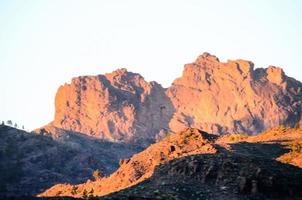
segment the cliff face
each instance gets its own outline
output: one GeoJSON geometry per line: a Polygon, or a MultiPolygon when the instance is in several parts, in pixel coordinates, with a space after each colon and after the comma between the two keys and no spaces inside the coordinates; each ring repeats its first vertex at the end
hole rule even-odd
{"type": "Polygon", "coordinates": [[[302,84],[294,79],[286,76],[281,68],[271,66],[265,69],[254,69],[253,62],[242,60],[229,61],[225,63],[220,62],[218,58],[205,52],[193,63],[185,65],[183,75],[174,81],[171,87],[165,89],[155,82],[148,82],[138,74],[128,72],[124,69],[120,69],[108,74],[95,76],[84,76],[72,79],[71,83],[61,86],[57,92],[55,104],[56,108],[55,118],[51,125],[63,129],[83,133],[87,135],[112,141],[131,142],[137,142],[143,144],[147,144],[153,141],[155,137],[162,138],[169,131],[175,132],[180,131],[189,126],[217,134],[232,132],[242,132],[250,134],[256,134],[268,128],[283,124],[292,126],[297,124],[300,118],[302,103],[302,84]]]}
{"type": "Polygon", "coordinates": [[[239,132],[254,134],[261,132],[262,130],[282,124],[291,125],[297,124],[300,118],[302,103],[302,84],[295,80],[286,76],[281,68],[271,66],[265,69],[254,69],[253,62],[242,60],[229,61],[225,63],[220,62],[218,58],[205,52],[193,63],[185,65],[182,77],[175,80],[172,85],[167,91],[167,95],[171,100],[176,110],[169,124],[170,128],[175,131],[180,130],[186,126],[195,127],[205,131],[214,133],[239,132]]]}
{"type": "Polygon", "coordinates": [[[56,107],[55,118],[52,124],[63,129],[75,131],[111,141],[121,141],[125,142],[147,140],[154,137],[161,129],[166,128],[173,111],[172,106],[162,87],[155,82],[147,82],[138,74],[127,72],[126,69],[120,69],[111,73],[97,76],[85,76],[72,79],[71,84],[66,84],[60,87],[56,95],[55,106],[56,107]]]}

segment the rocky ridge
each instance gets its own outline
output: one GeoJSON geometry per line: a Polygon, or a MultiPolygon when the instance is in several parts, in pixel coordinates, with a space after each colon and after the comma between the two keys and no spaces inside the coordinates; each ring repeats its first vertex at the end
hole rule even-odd
{"type": "Polygon", "coordinates": [[[194,127],[213,134],[238,133],[257,134],[266,129],[280,125],[293,126],[297,124],[301,116],[302,100],[302,86],[301,82],[286,76],[281,68],[271,66],[265,69],[261,68],[255,70],[252,62],[244,60],[230,60],[225,63],[219,61],[217,57],[205,52],[197,58],[195,62],[185,65],[182,76],[176,79],[170,87],[165,89],[158,83],[145,81],[143,77],[138,74],[129,72],[125,69],[120,69],[104,75],[92,76],[83,76],[72,79],[71,83],[61,86],[56,94],[55,107],[55,119],[48,125],[67,130],[79,132],[94,137],[116,142],[138,143],[146,147],[158,137],[163,137],[168,132],[177,132],[187,127],[194,127]]]}
{"type": "Polygon", "coordinates": [[[213,137],[204,132],[201,132],[196,129],[188,129],[175,134],[170,134],[161,141],[148,147],[148,148],[141,152],[132,156],[130,159],[122,160],[120,163],[120,167],[111,175],[100,180],[92,181],[88,181],[85,183],[77,185],[65,184],[58,184],[39,195],[40,197],[57,196],[67,196],[82,197],[83,193],[93,190],[93,196],[101,196],[135,185],[152,176],[156,166],[167,162],[174,159],[186,156],[205,153],[210,154],[216,153],[217,149],[212,145],[213,137]],[[74,188],[76,188],[76,192],[74,192],[74,188]]]}
{"type": "Polygon", "coordinates": [[[210,199],[298,199],[302,197],[301,189],[302,172],[301,167],[295,158],[302,155],[302,128],[293,128],[277,127],[255,136],[251,136],[236,134],[231,134],[223,136],[215,136],[192,128],[176,133],[171,133],[162,140],[143,151],[135,155],[131,159],[122,161],[119,169],[108,177],[95,181],[90,180],[85,183],[77,185],[61,184],[56,185],[39,195],[44,197],[57,196],[65,196],[82,197],[85,193],[96,197],[106,195],[104,199],[201,199],[205,198],[210,199]],[[293,150],[292,145],[299,143],[301,148],[293,150]],[[291,155],[291,159],[283,159],[284,155],[291,155]]]}
{"type": "Polygon", "coordinates": [[[111,175],[100,180],[92,181],[88,181],[85,183],[74,186],[69,184],[58,184],[39,195],[40,197],[57,196],[67,196],[82,197],[84,191],[89,191],[93,190],[93,196],[101,196],[135,185],[152,176],[156,166],[174,159],[186,156],[205,153],[209,154],[216,153],[217,149],[212,145],[213,137],[204,132],[201,132],[196,129],[188,129],[175,134],[170,134],[161,141],[152,145],[140,153],[134,155],[129,159],[122,160],[120,163],[120,167],[111,175]],[[75,187],[77,191],[73,193],[75,187]]]}

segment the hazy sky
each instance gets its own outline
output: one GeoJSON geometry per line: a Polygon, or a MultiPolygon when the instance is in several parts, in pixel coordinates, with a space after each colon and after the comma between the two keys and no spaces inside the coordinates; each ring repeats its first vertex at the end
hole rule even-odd
{"type": "Polygon", "coordinates": [[[192,62],[200,54],[206,51],[217,56],[222,60],[241,58],[253,61],[256,67],[266,67],[270,65],[282,66],[287,74],[302,81],[302,1],[284,0],[237,0],[208,0],[158,0],[122,0],[118,1],[112,0],[105,1],[45,0],[0,0],[0,87],[1,91],[0,102],[0,120],[11,119],[31,129],[39,127],[51,121],[54,113],[54,98],[57,88],[75,76],[101,74],[124,66],[130,71],[140,73],[148,80],[155,80],[167,88],[173,80],[181,75],[184,64],[192,62]]]}

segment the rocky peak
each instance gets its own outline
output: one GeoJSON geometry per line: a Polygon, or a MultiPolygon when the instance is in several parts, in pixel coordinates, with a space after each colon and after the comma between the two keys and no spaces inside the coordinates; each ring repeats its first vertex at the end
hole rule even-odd
{"type": "Polygon", "coordinates": [[[167,129],[168,121],[172,111],[171,104],[166,96],[162,87],[155,82],[148,83],[141,75],[135,73],[129,72],[125,69],[119,69],[105,75],[91,76],[84,76],[73,78],[70,84],[66,84],[60,87],[56,95],[55,104],[55,118],[51,125],[59,128],[82,133],[95,137],[112,141],[130,142],[131,141],[144,141],[143,143],[151,143],[155,135],[162,129],[167,129]]]}
{"type": "Polygon", "coordinates": [[[195,62],[196,64],[200,65],[204,65],[204,63],[219,62],[218,56],[217,58],[216,56],[209,54],[211,53],[205,52],[202,55],[198,56],[198,57],[195,62]]]}
{"type": "Polygon", "coordinates": [[[218,134],[230,132],[244,132],[250,134],[256,134],[268,128],[284,124],[292,126],[297,124],[300,118],[302,103],[301,94],[302,86],[300,82],[286,76],[282,69],[271,66],[265,69],[261,68],[254,69],[254,64],[250,61],[240,59],[229,60],[225,63],[220,61],[217,57],[208,53],[203,53],[192,63],[185,65],[182,76],[176,79],[170,87],[165,89],[158,83],[145,81],[143,77],[136,73],[129,72],[124,68],[118,69],[110,73],[96,76],[83,76],[72,79],[71,83],[61,86],[58,90],[55,103],[56,107],[55,118],[51,125],[59,128],[82,133],[87,135],[112,141],[126,142],[135,141],[145,143],[153,142],[155,137],[170,130],[176,132],[182,130],[186,127],[194,127],[212,133],[218,134]]]}
{"type": "Polygon", "coordinates": [[[219,59],[205,52],[193,63],[185,65],[182,76],[174,81],[172,85],[166,92],[172,101],[175,108],[177,108],[169,124],[170,128],[175,131],[180,130],[186,126],[191,126],[213,133],[240,132],[255,134],[260,132],[265,129],[283,124],[292,125],[291,120],[295,125],[299,120],[301,109],[301,96],[297,92],[301,90],[302,84],[287,77],[284,73],[281,68],[271,67],[271,66],[266,69],[258,69],[254,70],[254,64],[250,61],[240,59],[236,60],[230,60],[226,63],[219,62],[219,59]],[[289,81],[286,85],[282,83],[289,81]]]}
{"type": "Polygon", "coordinates": [[[227,68],[228,68],[235,71],[239,71],[242,75],[243,76],[251,75],[253,74],[254,64],[253,62],[240,59],[238,59],[234,61],[230,60],[228,60],[227,64],[225,64],[227,68]]]}
{"type": "Polygon", "coordinates": [[[267,79],[271,82],[279,85],[280,84],[284,81],[285,77],[285,74],[283,70],[281,69],[283,68],[273,66],[269,66],[266,70],[267,75],[267,79]]]}

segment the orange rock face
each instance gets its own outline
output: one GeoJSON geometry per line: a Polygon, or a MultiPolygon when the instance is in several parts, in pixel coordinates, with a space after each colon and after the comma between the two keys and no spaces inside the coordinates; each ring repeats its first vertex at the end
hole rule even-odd
{"type": "Polygon", "coordinates": [[[301,114],[302,84],[294,79],[285,76],[281,68],[271,67],[264,69],[253,69],[253,62],[242,60],[229,61],[226,63],[219,62],[218,58],[207,53],[204,53],[193,63],[185,65],[182,77],[175,80],[172,85],[166,92],[171,100],[176,111],[173,116],[169,124],[170,128],[175,131],[181,129],[185,126],[195,127],[211,133],[225,133],[242,132],[250,134],[256,134],[268,128],[283,124],[292,125],[298,122],[301,114]]]}
{"type": "Polygon", "coordinates": [[[72,79],[71,83],[60,87],[56,95],[55,104],[56,111],[54,120],[52,124],[57,127],[69,130],[80,132],[94,137],[101,138],[111,141],[118,141],[129,142],[134,140],[139,141],[143,139],[144,141],[154,137],[155,134],[161,129],[166,128],[173,111],[172,106],[162,87],[158,84],[154,82],[147,82],[138,74],[127,72],[126,69],[120,69],[111,73],[97,76],[85,76],[72,79]]]}
{"type": "Polygon", "coordinates": [[[194,63],[186,64],[182,76],[176,79],[170,87],[165,89],[155,82],[147,82],[138,74],[128,72],[124,69],[120,69],[108,74],[95,76],[84,76],[72,79],[71,83],[61,86],[58,90],[55,102],[56,111],[54,121],[50,124],[56,127],[83,133],[95,137],[112,141],[148,143],[152,142],[158,133],[162,134],[168,131],[177,132],[188,126],[200,129],[214,134],[241,132],[252,134],[256,134],[268,128],[283,124],[292,126],[297,124],[300,118],[302,103],[302,83],[286,76],[281,68],[271,66],[266,69],[254,69],[253,62],[242,60],[230,60],[225,63],[220,62],[218,58],[208,53],[204,53],[198,57],[194,63]]]}

